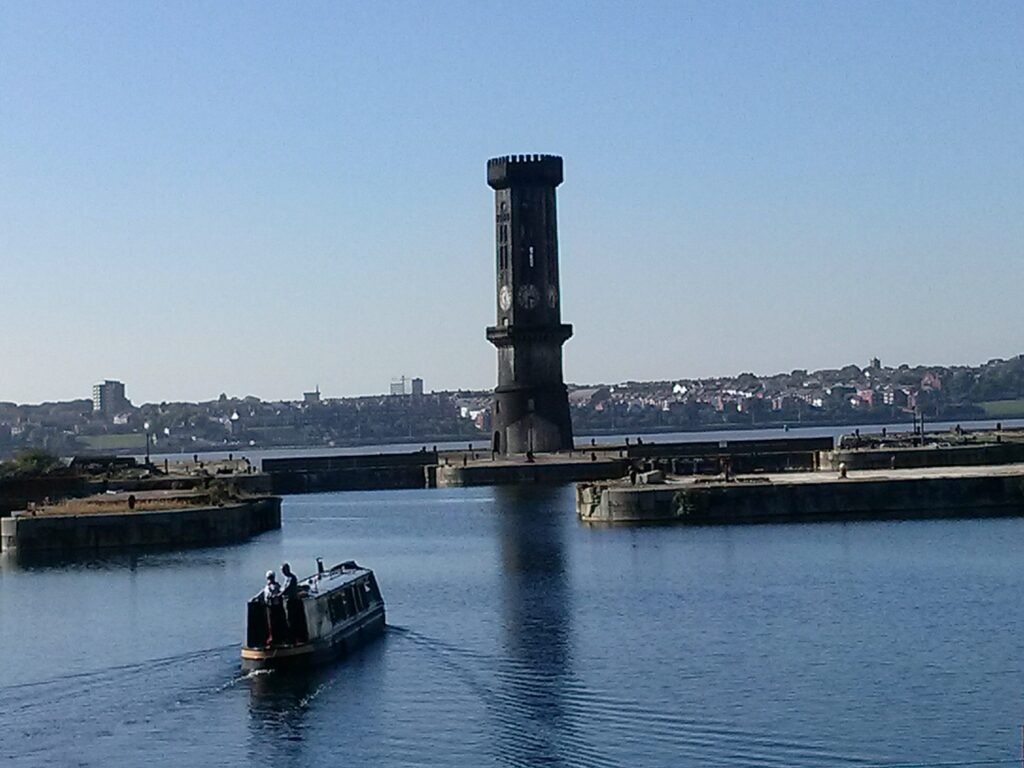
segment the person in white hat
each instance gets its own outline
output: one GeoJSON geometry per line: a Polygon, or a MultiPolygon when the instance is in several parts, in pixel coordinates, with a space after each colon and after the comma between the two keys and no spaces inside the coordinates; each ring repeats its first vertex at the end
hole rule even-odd
{"type": "Polygon", "coordinates": [[[265,608],[266,618],[266,635],[265,646],[270,647],[274,642],[274,604],[280,604],[281,587],[276,579],[274,571],[268,570],[266,574],[266,584],[261,594],[265,608]]]}
{"type": "Polygon", "coordinates": [[[266,585],[263,590],[263,597],[264,601],[269,603],[271,599],[279,597],[281,593],[281,588],[276,579],[274,571],[268,570],[266,574],[266,585]]]}

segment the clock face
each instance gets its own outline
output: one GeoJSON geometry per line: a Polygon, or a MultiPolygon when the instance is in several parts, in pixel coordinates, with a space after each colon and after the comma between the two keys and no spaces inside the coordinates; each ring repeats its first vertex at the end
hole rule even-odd
{"type": "Polygon", "coordinates": [[[508,311],[512,305],[512,292],[509,286],[505,285],[501,287],[499,294],[499,305],[503,311],[508,311]]]}
{"type": "Polygon", "coordinates": [[[525,284],[518,289],[517,298],[520,306],[526,309],[532,309],[537,306],[541,298],[540,293],[536,286],[532,284],[525,284]]]}
{"type": "Polygon", "coordinates": [[[549,306],[553,309],[557,306],[558,302],[558,292],[556,287],[552,285],[548,287],[548,302],[549,306]]]}

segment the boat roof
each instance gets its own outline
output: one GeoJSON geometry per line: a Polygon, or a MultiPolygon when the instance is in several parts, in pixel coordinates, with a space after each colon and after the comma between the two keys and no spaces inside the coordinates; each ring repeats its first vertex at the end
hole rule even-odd
{"type": "Polygon", "coordinates": [[[325,570],[324,574],[315,574],[299,581],[300,585],[314,586],[319,590],[332,590],[339,587],[344,586],[372,573],[371,569],[359,567],[354,561],[348,561],[325,570]]]}
{"type": "MultiPolygon", "coordinates": [[[[354,561],[345,561],[325,570],[322,574],[317,573],[302,579],[298,581],[298,585],[309,587],[311,592],[310,597],[318,597],[350,584],[372,573],[371,569],[358,566],[354,561]]],[[[251,599],[259,601],[263,590],[251,599]]]]}

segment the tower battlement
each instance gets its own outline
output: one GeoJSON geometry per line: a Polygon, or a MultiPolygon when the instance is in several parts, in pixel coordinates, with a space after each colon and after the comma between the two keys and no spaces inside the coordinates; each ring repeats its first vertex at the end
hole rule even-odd
{"type": "Polygon", "coordinates": [[[487,163],[487,184],[494,189],[504,189],[517,184],[540,184],[556,186],[563,182],[563,160],[561,156],[542,154],[527,154],[523,155],[509,155],[490,159],[487,163]]]}

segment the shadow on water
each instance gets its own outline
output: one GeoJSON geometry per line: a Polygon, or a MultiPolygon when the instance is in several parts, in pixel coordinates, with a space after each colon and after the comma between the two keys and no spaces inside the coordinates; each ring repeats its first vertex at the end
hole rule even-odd
{"type": "Polygon", "coordinates": [[[290,672],[266,671],[251,673],[246,678],[249,689],[249,756],[261,763],[280,766],[302,763],[303,742],[306,738],[307,718],[312,702],[331,686],[337,672],[333,664],[315,670],[290,672]]]}
{"type": "MultiPolygon", "coordinates": [[[[224,553],[249,547],[255,538],[245,542],[216,543],[206,546],[153,546],[123,549],[65,550],[21,552],[17,549],[0,553],[0,570],[44,571],[107,570],[135,570],[139,567],[177,569],[205,564],[224,565],[224,553]]],[[[268,541],[273,537],[280,537],[280,530],[261,535],[268,541]]]]}
{"type": "Polygon", "coordinates": [[[373,676],[380,670],[386,637],[374,639],[367,645],[333,661],[305,670],[269,671],[251,672],[244,676],[249,692],[249,755],[252,762],[280,766],[309,764],[303,748],[306,743],[318,741],[310,732],[312,728],[324,725],[323,713],[317,711],[321,708],[332,712],[332,726],[327,730],[337,735],[342,723],[352,721],[344,713],[335,720],[333,716],[345,710],[345,703],[339,704],[337,698],[348,701],[344,689],[351,684],[353,690],[365,691],[367,675],[373,676]]]}
{"type": "Polygon", "coordinates": [[[582,744],[575,736],[563,692],[573,676],[571,665],[571,611],[565,550],[567,517],[563,514],[565,489],[546,487],[504,487],[497,489],[495,500],[498,511],[502,568],[501,592],[505,650],[500,677],[504,699],[515,704],[505,709],[497,734],[499,753],[517,755],[524,764],[562,766],[590,760],[581,751],[582,744]]]}

